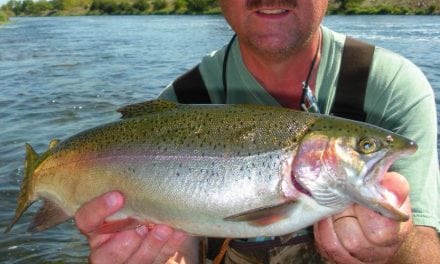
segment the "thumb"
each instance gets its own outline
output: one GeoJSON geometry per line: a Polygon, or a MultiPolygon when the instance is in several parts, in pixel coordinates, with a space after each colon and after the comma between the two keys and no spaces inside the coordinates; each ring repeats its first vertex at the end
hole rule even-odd
{"type": "Polygon", "coordinates": [[[409,184],[405,177],[396,172],[386,172],[381,182],[382,186],[395,195],[396,203],[396,205],[401,206],[407,199],[409,195],[409,188],[410,190],[409,184]]]}
{"type": "Polygon", "coordinates": [[[86,203],[81,206],[78,210],[75,215],[75,221],[77,226],[82,233],[88,233],[92,232],[97,228],[102,225],[107,217],[113,214],[123,207],[124,199],[121,193],[115,191],[113,192],[109,192],[97,197],[86,203]]]}

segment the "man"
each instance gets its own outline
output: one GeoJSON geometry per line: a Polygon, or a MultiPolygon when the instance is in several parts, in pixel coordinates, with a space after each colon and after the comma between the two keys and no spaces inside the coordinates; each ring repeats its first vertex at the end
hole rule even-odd
{"type": "MultiPolygon", "coordinates": [[[[419,145],[419,151],[410,158],[397,162],[393,168],[398,172],[387,172],[382,184],[395,194],[403,210],[413,216],[409,221],[401,223],[392,221],[358,205],[354,205],[341,213],[320,221],[314,225],[315,246],[322,257],[334,263],[437,263],[440,259],[440,249],[437,233],[439,229],[439,190],[438,163],[436,147],[436,114],[432,89],[421,72],[407,60],[380,48],[376,48],[366,93],[364,108],[367,113],[366,121],[395,131],[417,141],[419,145]]],[[[302,94],[302,84],[306,79],[318,98],[318,105],[322,113],[329,114],[337,81],[342,49],[345,37],[320,25],[325,14],[328,2],[324,0],[259,1],[231,0],[221,0],[220,4],[225,17],[238,37],[231,45],[226,72],[227,95],[223,88],[222,63],[225,58],[225,49],[204,58],[199,68],[212,103],[246,103],[279,105],[299,110],[302,94]]],[[[184,263],[198,263],[198,240],[164,225],[157,225],[150,230],[143,226],[112,234],[97,235],[93,233],[105,220],[123,206],[123,196],[117,192],[111,192],[95,199],[82,207],[76,215],[76,222],[80,231],[88,237],[91,248],[90,261],[98,263],[163,263],[169,260],[184,263]]],[[[171,85],[161,94],[162,98],[177,100],[174,89],[171,85]]],[[[253,263],[242,260],[239,252],[233,254],[230,250],[227,254],[227,262],[238,258],[241,263],[253,263]]]]}

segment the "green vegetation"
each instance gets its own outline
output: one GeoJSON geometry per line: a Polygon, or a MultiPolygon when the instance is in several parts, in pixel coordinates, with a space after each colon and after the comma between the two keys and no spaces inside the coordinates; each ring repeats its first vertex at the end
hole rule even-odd
{"type": "Polygon", "coordinates": [[[10,0],[7,4],[2,7],[6,10],[10,10],[15,16],[35,16],[58,15],[102,15],[149,14],[216,14],[220,13],[217,0],[40,0],[36,1],[30,0],[10,0]]]}
{"type": "Polygon", "coordinates": [[[8,19],[8,18],[4,12],[2,11],[0,11],[0,24],[5,23],[8,19]]]}
{"type": "Polygon", "coordinates": [[[376,0],[329,0],[329,14],[340,14],[349,15],[353,14],[358,15],[392,14],[395,15],[409,15],[413,14],[420,15],[440,15],[440,4],[438,0],[384,0],[380,1],[376,0]]]}
{"type": "Polygon", "coordinates": [[[6,23],[9,19],[9,18],[4,11],[0,10],[0,24],[6,23]]]}
{"type": "Polygon", "coordinates": [[[8,22],[9,21],[9,17],[13,16],[14,15],[11,11],[6,8],[7,7],[2,6],[0,9],[0,25],[8,22]]]}
{"type": "MultiPolygon", "coordinates": [[[[13,15],[18,16],[37,16],[60,15],[105,15],[146,14],[219,14],[220,10],[218,4],[218,0],[9,0],[9,2],[1,7],[0,21],[6,17],[13,15]]],[[[436,14],[440,14],[440,4],[438,0],[335,0],[329,0],[329,14],[436,14]]]]}

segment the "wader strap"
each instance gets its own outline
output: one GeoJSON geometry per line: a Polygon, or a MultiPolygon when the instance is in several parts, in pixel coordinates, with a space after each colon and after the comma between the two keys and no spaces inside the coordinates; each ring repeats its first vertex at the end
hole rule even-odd
{"type": "Polygon", "coordinates": [[[365,121],[366,117],[366,114],[363,108],[368,79],[369,74],[375,48],[374,46],[349,37],[347,37],[344,46],[337,88],[333,106],[331,112],[333,115],[359,121],[365,121]]]}
{"type": "MultiPolygon", "coordinates": [[[[208,104],[212,103],[200,72],[199,65],[198,65],[186,73],[176,79],[173,85],[175,93],[177,97],[179,103],[194,104],[208,104]]],[[[227,65],[231,48],[234,41],[237,36],[235,33],[226,47],[225,56],[223,60],[222,75],[222,80],[225,102],[227,98],[227,77],[226,79],[227,71],[227,65]]]]}
{"type": "Polygon", "coordinates": [[[190,104],[210,104],[211,100],[206,87],[203,80],[199,68],[199,64],[192,69],[179,77],[173,82],[173,87],[179,103],[190,104]]]}

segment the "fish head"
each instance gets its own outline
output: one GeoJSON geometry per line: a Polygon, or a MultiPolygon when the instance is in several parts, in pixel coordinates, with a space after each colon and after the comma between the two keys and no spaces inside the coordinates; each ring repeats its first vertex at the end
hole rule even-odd
{"type": "Polygon", "coordinates": [[[316,120],[302,139],[297,150],[292,166],[292,180],[297,183],[320,204],[325,206],[343,208],[352,203],[357,203],[373,210],[385,216],[398,221],[408,221],[408,215],[398,209],[400,205],[396,195],[381,185],[383,177],[395,160],[409,155],[417,151],[417,144],[411,140],[387,130],[364,123],[332,117],[323,117],[316,120]]]}

